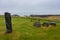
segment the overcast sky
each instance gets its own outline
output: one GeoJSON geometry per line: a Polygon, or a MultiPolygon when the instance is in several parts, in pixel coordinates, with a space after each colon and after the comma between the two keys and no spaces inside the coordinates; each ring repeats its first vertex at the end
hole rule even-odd
{"type": "Polygon", "coordinates": [[[32,14],[60,14],[60,0],[0,0],[0,14],[4,14],[4,12],[10,12],[12,14],[27,15],[32,14]]]}

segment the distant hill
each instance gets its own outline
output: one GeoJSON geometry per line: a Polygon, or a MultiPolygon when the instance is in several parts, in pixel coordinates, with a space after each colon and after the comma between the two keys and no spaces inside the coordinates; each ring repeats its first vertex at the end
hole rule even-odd
{"type": "Polygon", "coordinates": [[[44,17],[55,16],[60,16],[60,15],[29,15],[32,17],[44,17]]]}

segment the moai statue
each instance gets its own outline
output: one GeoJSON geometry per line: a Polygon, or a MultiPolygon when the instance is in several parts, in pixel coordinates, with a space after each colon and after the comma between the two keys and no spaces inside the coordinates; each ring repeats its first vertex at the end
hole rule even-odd
{"type": "Polygon", "coordinates": [[[11,18],[11,14],[7,12],[5,12],[5,16],[6,28],[6,33],[11,33],[12,31],[12,27],[11,18]]]}

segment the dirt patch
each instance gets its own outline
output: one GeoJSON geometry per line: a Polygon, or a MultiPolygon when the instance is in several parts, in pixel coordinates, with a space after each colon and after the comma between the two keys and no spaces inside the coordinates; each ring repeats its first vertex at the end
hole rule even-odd
{"type": "Polygon", "coordinates": [[[14,32],[10,33],[0,32],[1,37],[2,36],[7,40],[7,39],[12,40],[18,40],[20,36],[20,33],[18,32],[14,32]]]}
{"type": "Polygon", "coordinates": [[[47,18],[49,20],[56,20],[60,21],[60,16],[52,16],[47,18]]]}

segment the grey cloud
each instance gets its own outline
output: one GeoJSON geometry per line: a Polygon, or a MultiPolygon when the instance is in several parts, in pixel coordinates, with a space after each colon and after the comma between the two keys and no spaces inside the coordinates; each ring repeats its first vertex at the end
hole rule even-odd
{"type": "MultiPolygon", "coordinates": [[[[13,13],[19,13],[20,12],[24,14],[23,12],[34,12],[35,13],[36,12],[39,14],[41,12],[44,14],[45,13],[60,13],[60,0],[0,0],[0,12],[4,12],[7,11],[13,13]],[[39,13],[38,13],[38,12],[39,12],[39,13]]],[[[29,14],[31,13],[27,13],[29,14]]]]}

